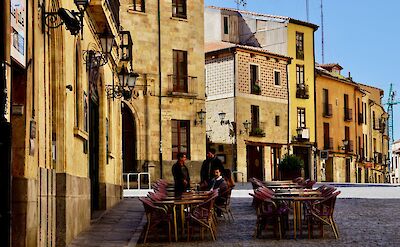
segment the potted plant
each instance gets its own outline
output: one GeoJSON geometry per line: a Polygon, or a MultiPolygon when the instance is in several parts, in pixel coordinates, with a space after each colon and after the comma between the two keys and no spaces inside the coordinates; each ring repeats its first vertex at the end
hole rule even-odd
{"type": "Polygon", "coordinates": [[[260,95],[261,93],[261,89],[259,85],[257,84],[253,84],[252,89],[252,93],[255,94],[260,95]]]}
{"type": "Polygon", "coordinates": [[[291,155],[285,155],[284,157],[279,164],[279,168],[281,180],[291,180],[297,177],[300,177],[304,166],[304,162],[297,156],[293,154],[289,154],[291,155]]]}
{"type": "Polygon", "coordinates": [[[253,129],[250,134],[252,135],[250,136],[258,136],[265,137],[265,133],[264,132],[261,128],[257,127],[253,129]]]}

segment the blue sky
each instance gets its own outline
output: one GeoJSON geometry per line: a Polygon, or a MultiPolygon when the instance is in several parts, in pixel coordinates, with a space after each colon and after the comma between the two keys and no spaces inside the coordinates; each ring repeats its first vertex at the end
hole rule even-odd
{"type": "MultiPolygon", "coordinates": [[[[324,63],[338,63],[344,68],[342,74],[347,76],[349,71],[354,81],[378,87],[386,91],[382,102],[386,103],[390,83],[392,83],[397,94],[396,100],[400,101],[400,76],[397,74],[399,70],[400,46],[400,31],[398,17],[400,13],[400,0],[323,0],[324,30],[324,63]]],[[[246,10],[263,13],[286,16],[301,20],[307,21],[306,8],[306,0],[247,0],[246,10]]],[[[320,8],[321,0],[309,0],[309,22],[321,26],[321,20],[320,8]]],[[[400,139],[400,124],[400,104],[394,107],[394,140],[400,139]]],[[[222,7],[236,8],[235,0],[205,0],[205,6],[212,5],[222,7]]],[[[315,34],[316,61],[321,63],[321,28],[315,34]]]]}

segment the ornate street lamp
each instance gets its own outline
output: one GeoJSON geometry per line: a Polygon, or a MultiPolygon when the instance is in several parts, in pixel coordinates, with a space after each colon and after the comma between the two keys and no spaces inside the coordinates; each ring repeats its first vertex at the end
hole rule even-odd
{"type": "Polygon", "coordinates": [[[221,125],[226,124],[226,125],[231,123],[230,122],[229,120],[224,120],[226,116],[226,113],[222,111],[219,113],[218,114],[218,115],[221,121],[221,123],[220,121],[221,125]]]}
{"type": "Polygon", "coordinates": [[[246,131],[246,134],[250,128],[251,122],[250,122],[247,120],[246,119],[244,123],[243,121],[243,125],[246,131]]]}

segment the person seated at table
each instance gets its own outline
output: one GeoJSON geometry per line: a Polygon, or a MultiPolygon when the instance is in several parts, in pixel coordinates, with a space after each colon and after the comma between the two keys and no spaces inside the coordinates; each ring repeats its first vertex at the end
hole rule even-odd
{"type": "Polygon", "coordinates": [[[223,174],[224,170],[224,167],[221,160],[216,156],[216,150],[212,148],[210,148],[207,152],[207,157],[204,161],[201,167],[200,174],[200,189],[203,190],[207,189],[209,180],[213,178],[213,172],[217,167],[223,174]]]}
{"type": "Polygon", "coordinates": [[[175,186],[175,196],[181,196],[184,191],[189,190],[190,190],[190,180],[189,171],[185,164],[186,158],[186,154],[184,153],[178,153],[177,157],[178,159],[176,163],[172,166],[172,173],[174,178],[175,186]]]}
{"type": "Polygon", "coordinates": [[[226,169],[225,168],[223,177],[226,183],[227,183],[227,187],[229,188],[233,188],[235,185],[232,175],[232,173],[230,169],[226,169]]]}
{"type": "MultiPolygon", "coordinates": [[[[227,184],[221,174],[221,172],[218,167],[213,171],[214,176],[208,183],[208,189],[211,190],[215,189],[219,189],[218,196],[215,201],[215,204],[218,205],[223,205],[226,200],[227,199],[222,196],[228,188],[227,184]]],[[[217,208],[217,211],[216,209],[217,216],[221,217],[223,215],[222,214],[221,210],[217,208]]]]}

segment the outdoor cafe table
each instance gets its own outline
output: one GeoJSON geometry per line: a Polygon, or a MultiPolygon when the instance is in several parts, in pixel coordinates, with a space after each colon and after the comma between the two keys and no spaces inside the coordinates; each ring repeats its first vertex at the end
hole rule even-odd
{"type": "Polygon", "coordinates": [[[159,206],[166,206],[171,207],[172,205],[173,215],[173,221],[174,227],[175,241],[178,241],[177,219],[176,206],[180,206],[181,210],[181,220],[182,234],[183,236],[184,228],[184,223],[185,219],[184,210],[185,206],[190,206],[199,204],[203,202],[204,202],[207,197],[200,197],[196,196],[190,197],[191,196],[188,196],[184,197],[168,197],[164,200],[152,202],[155,204],[159,206]]]}
{"type": "Polygon", "coordinates": [[[280,185],[266,185],[267,188],[275,190],[280,189],[300,189],[304,188],[304,186],[296,184],[282,184],[280,185]]]}
{"type": "Polygon", "coordinates": [[[280,201],[292,202],[293,208],[293,231],[294,239],[298,238],[297,237],[297,231],[296,233],[298,223],[301,232],[301,205],[303,202],[307,202],[321,200],[325,198],[321,196],[315,196],[315,194],[311,194],[303,193],[303,195],[302,196],[296,195],[290,195],[284,196],[274,195],[273,200],[280,201]]]}

